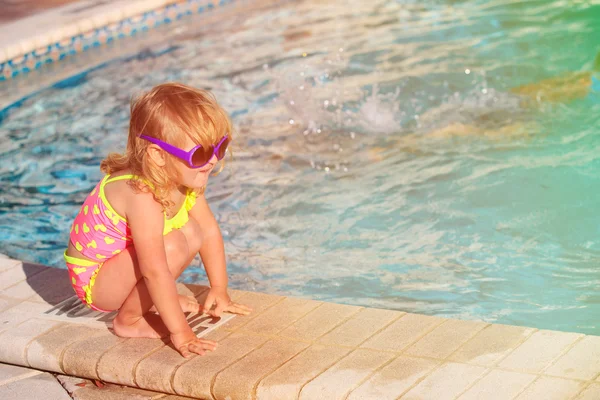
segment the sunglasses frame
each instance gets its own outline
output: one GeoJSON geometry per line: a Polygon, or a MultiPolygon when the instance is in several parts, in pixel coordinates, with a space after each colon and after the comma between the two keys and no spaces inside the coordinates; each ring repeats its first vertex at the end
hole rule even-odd
{"type": "Polygon", "coordinates": [[[157,145],[168,153],[186,162],[190,168],[196,169],[201,168],[210,162],[213,156],[216,156],[219,161],[224,158],[226,150],[225,151],[222,158],[218,158],[218,152],[221,146],[230,136],[226,134],[215,146],[210,146],[213,150],[212,154],[206,162],[200,165],[194,165],[192,162],[192,158],[194,154],[203,145],[197,145],[190,150],[186,151],[175,146],[169,144],[156,138],[144,135],[140,135],[139,137],[157,145]]]}

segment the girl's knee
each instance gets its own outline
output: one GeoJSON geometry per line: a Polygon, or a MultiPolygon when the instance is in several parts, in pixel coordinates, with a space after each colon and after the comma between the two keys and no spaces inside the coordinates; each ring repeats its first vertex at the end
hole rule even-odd
{"type": "Polygon", "coordinates": [[[193,255],[199,252],[202,244],[202,232],[200,226],[194,218],[190,218],[186,224],[182,229],[186,238],[188,247],[189,253],[193,255]]]}
{"type": "Polygon", "coordinates": [[[170,267],[179,267],[186,259],[189,252],[189,249],[186,237],[183,233],[178,230],[172,230],[165,238],[165,250],[168,262],[170,267]]]}

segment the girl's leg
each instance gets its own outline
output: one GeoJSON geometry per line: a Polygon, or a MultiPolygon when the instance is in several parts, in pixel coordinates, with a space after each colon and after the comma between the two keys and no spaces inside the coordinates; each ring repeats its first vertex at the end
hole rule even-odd
{"type": "MultiPolygon", "coordinates": [[[[167,334],[166,329],[160,318],[156,315],[148,312],[153,305],[151,298],[139,268],[134,247],[133,246],[104,263],[99,272],[92,290],[93,296],[93,302],[97,307],[108,310],[120,309],[113,322],[113,327],[117,335],[125,337],[159,337],[167,334]]],[[[201,241],[201,231],[196,221],[191,217],[183,228],[170,232],[164,239],[168,267],[175,280],[189,264],[200,249],[201,241]]]]}

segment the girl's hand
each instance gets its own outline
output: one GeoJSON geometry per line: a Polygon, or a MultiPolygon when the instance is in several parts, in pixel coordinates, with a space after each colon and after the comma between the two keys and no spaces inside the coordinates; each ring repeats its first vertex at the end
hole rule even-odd
{"type": "Polygon", "coordinates": [[[212,287],[209,292],[202,311],[214,317],[220,317],[223,311],[236,314],[247,315],[253,310],[246,306],[232,302],[227,292],[226,287],[212,287]],[[217,305],[213,311],[212,307],[215,303],[217,305]]]}
{"type": "Polygon", "coordinates": [[[187,358],[191,357],[193,353],[201,355],[205,354],[206,350],[213,351],[217,348],[217,343],[213,341],[197,338],[191,329],[185,333],[173,334],[170,335],[170,339],[174,346],[180,353],[183,357],[187,358]]]}

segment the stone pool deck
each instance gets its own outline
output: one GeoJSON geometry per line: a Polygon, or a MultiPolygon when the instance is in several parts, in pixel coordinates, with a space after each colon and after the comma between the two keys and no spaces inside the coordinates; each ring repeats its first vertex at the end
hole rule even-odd
{"type": "MultiPolygon", "coordinates": [[[[129,386],[161,393],[207,399],[454,399],[567,399],[592,400],[600,398],[600,337],[470,321],[462,321],[388,310],[374,309],[257,293],[231,290],[232,298],[255,308],[250,316],[228,316],[220,321],[199,315],[189,315],[188,320],[198,334],[219,342],[219,349],[206,355],[185,360],[167,343],[157,339],[125,339],[117,337],[110,330],[111,315],[94,312],[82,306],[73,295],[65,270],[30,264],[7,258],[0,258],[0,362],[65,375],[129,386]]],[[[207,289],[205,285],[180,285],[179,290],[202,301],[207,289]]],[[[2,394],[4,378],[0,374],[0,398],[2,394]]]]}

